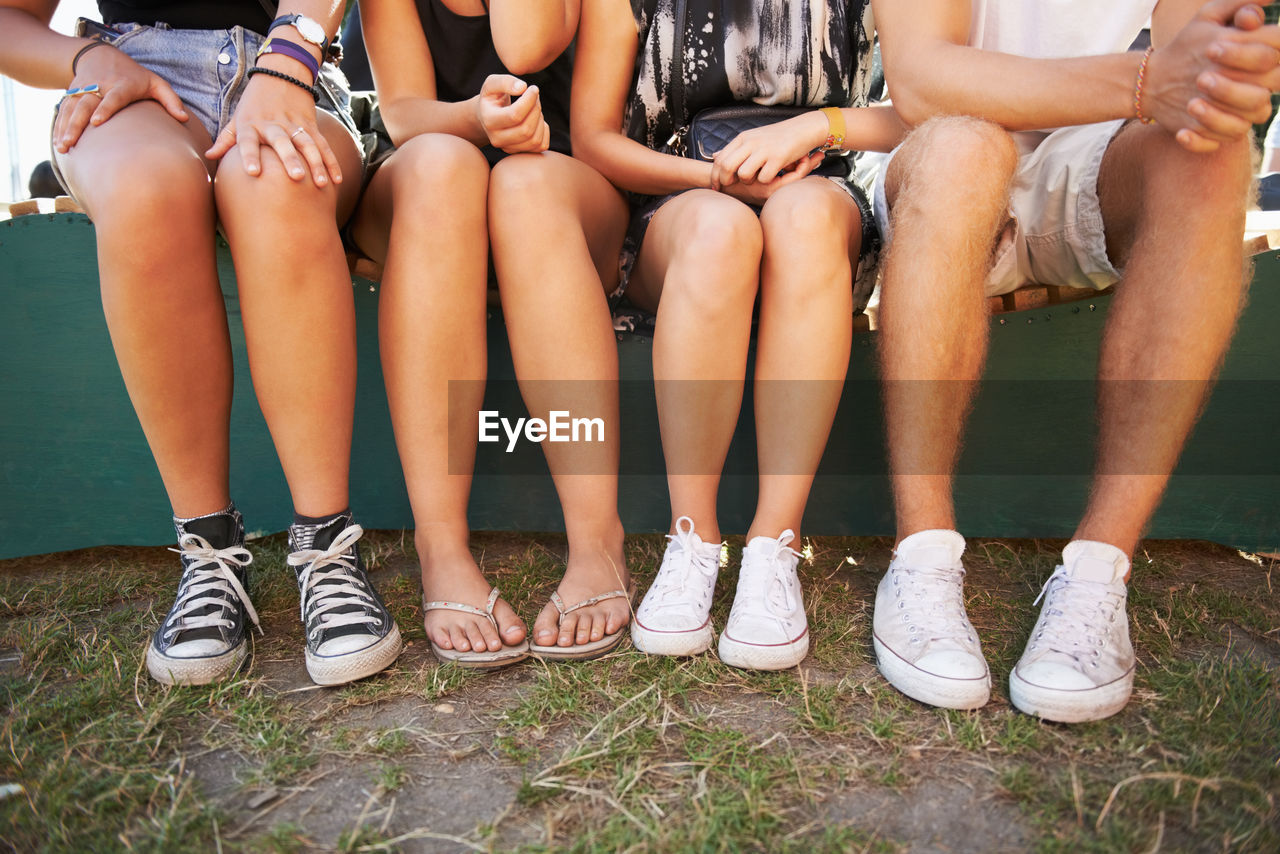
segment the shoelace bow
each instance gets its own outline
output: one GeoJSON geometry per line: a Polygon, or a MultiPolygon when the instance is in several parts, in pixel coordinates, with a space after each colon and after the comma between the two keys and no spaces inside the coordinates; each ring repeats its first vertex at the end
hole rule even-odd
{"type": "Polygon", "coordinates": [[[179,539],[179,548],[168,549],[182,556],[186,565],[182,588],[170,621],[164,632],[165,639],[170,640],[180,632],[194,629],[214,627],[232,627],[236,624],[225,615],[235,607],[226,599],[227,595],[237,598],[243,605],[254,625],[260,628],[259,619],[243,585],[228,564],[246,568],[252,561],[252,555],[246,548],[236,546],[215,550],[207,540],[198,535],[187,533],[179,539]],[[213,605],[217,609],[209,614],[195,615],[191,612],[213,605]]]}
{"type": "MultiPolygon", "coordinates": [[[[794,534],[788,529],[774,543],[773,549],[764,560],[767,574],[759,588],[764,592],[759,601],[764,605],[764,612],[771,616],[782,617],[791,615],[796,606],[791,587],[783,578],[783,567],[789,563],[779,559],[785,554],[794,555],[798,561],[801,554],[787,545],[794,540],[794,534]]],[[[740,608],[735,598],[735,608],[748,613],[754,611],[755,602],[746,599],[740,608]]],[[[744,585],[740,578],[739,591],[752,585],[744,585]]],[[[744,562],[744,569],[748,565],[744,562]]]]}
{"type": "Polygon", "coordinates": [[[713,579],[718,575],[719,563],[718,559],[713,563],[699,554],[692,541],[693,529],[685,530],[679,525],[683,518],[677,522],[677,533],[673,535],[666,535],[667,540],[679,543],[680,551],[674,564],[665,563],[654,585],[659,585],[658,596],[659,601],[665,604],[671,602],[678,604],[683,603],[689,580],[695,572],[707,579],[713,579]],[[669,566],[673,567],[671,571],[667,571],[669,566]]]}
{"type": "Polygon", "coordinates": [[[358,577],[353,554],[346,554],[364,533],[361,526],[354,524],[341,531],[326,550],[310,549],[297,551],[288,556],[287,563],[292,567],[306,566],[299,576],[301,617],[306,625],[309,611],[316,624],[310,631],[312,638],[326,629],[355,624],[380,624],[381,619],[368,611],[374,607],[374,600],[358,577]],[[337,609],[352,605],[359,606],[360,612],[329,613],[337,609]]]}
{"type": "Polygon", "coordinates": [[[1037,604],[1047,595],[1045,616],[1054,615],[1061,619],[1044,620],[1032,640],[1033,648],[1043,646],[1053,651],[1079,659],[1084,653],[1096,659],[1104,644],[1102,637],[1106,633],[1118,606],[1120,597],[1105,585],[1069,577],[1065,567],[1058,567],[1046,582],[1033,604],[1037,604]],[[1090,588],[1102,588],[1102,595],[1090,588]]]}
{"type": "Polygon", "coordinates": [[[965,612],[963,598],[963,580],[965,573],[963,569],[920,567],[904,567],[897,570],[897,575],[901,578],[902,598],[907,603],[906,608],[929,605],[929,619],[918,618],[912,621],[919,625],[926,624],[933,630],[928,641],[953,640],[972,641],[971,630],[965,612]]]}

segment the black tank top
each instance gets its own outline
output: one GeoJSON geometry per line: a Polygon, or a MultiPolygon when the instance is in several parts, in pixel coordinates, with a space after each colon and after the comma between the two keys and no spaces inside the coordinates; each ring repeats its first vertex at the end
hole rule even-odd
{"type": "MultiPolygon", "coordinates": [[[[510,74],[498,56],[492,40],[488,15],[466,16],[453,12],[440,0],[417,0],[416,6],[433,59],[438,100],[453,102],[466,100],[477,94],[488,74],[510,74]]],[[[572,69],[572,45],[544,70],[520,77],[528,83],[539,87],[541,108],[551,131],[550,149],[566,155],[570,153],[569,128],[569,100],[572,69]]],[[[503,152],[487,146],[484,151],[491,164],[501,159],[503,152]]]]}
{"type": "MultiPolygon", "coordinates": [[[[223,2],[208,0],[186,0],[182,2],[166,2],[162,0],[100,0],[98,7],[104,23],[136,23],[145,24],[164,23],[176,29],[228,29],[237,25],[259,33],[264,33],[273,18],[258,0],[227,0],[223,2]]],[[[271,2],[270,7],[275,8],[276,4],[271,2]]]]}

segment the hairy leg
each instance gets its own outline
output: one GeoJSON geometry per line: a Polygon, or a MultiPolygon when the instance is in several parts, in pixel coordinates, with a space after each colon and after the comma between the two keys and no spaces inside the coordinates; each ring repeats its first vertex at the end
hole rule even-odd
{"type": "Polygon", "coordinates": [[[72,151],[58,157],[59,168],[95,222],[103,308],[121,372],[176,515],[199,516],[220,510],[229,504],[228,436],[233,374],[226,314],[214,259],[214,207],[208,167],[201,154],[211,142],[199,122],[178,123],[153,101],[141,101],[126,108],[101,126],[89,126],[72,151]]]}
{"type": "Polygon", "coordinates": [[[766,203],[760,216],[764,242],[755,380],[755,413],[760,479],[759,502],[747,537],[775,537],[790,528],[799,536],[805,505],[834,420],[847,372],[852,333],[852,277],[861,244],[861,217],[853,198],[830,181],[814,177],[778,190],[766,203]]]}
{"type": "Polygon", "coordinates": [[[886,431],[899,541],[920,530],[955,528],[951,486],[964,423],[986,355],[987,321],[982,292],[994,240],[1007,215],[1008,187],[1018,159],[1010,136],[992,124],[968,118],[932,119],[911,134],[887,167],[886,190],[891,210],[893,233],[881,282],[880,355],[886,414],[886,431]]]}
{"type": "Polygon", "coordinates": [[[653,364],[660,426],[674,520],[682,515],[691,517],[698,532],[706,543],[721,539],[715,505],[721,473],[740,411],[753,307],[759,280],[764,238],[756,215],[748,206],[728,196],[708,190],[693,190],[677,196],[653,215],[627,292],[640,307],[657,311],[653,364]]]}
{"type": "Polygon", "coordinates": [[[335,221],[345,220],[358,194],[359,156],[353,139],[331,115],[319,113],[320,127],[340,161],[345,182],[318,188],[311,181],[291,181],[277,156],[263,148],[261,176],[248,176],[234,148],[222,161],[215,177],[215,198],[235,264],[250,365],[257,397],[271,433],[298,513],[319,517],[346,509],[356,370],[354,314],[350,277],[335,221]]]}
{"type": "MultiPolygon", "coordinates": [[[[617,349],[606,294],[617,286],[617,260],[628,219],[628,208],[621,194],[591,167],[558,153],[509,156],[495,167],[491,183],[489,217],[494,257],[517,376],[530,415],[546,419],[551,410],[569,411],[571,417],[602,418],[606,424],[604,442],[542,443],[565,517],[570,556],[559,592],[569,606],[610,590],[628,588],[629,578],[623,553],[623,528],[617,511],[619,438],[617,349]]],[[[544,608],[535,625],[535,640],[541,645],[585,643],[619,631],[630,618],[628,602],[612,598],[568,615],[557,627],[559,614],[551,604],[544,608]]]]}
{"type": "Polygon", "coordinates": [[[1110,311],[1100,353],[1099,436],[1097,471],[1088,508],[1075,536],[1108,543],[1130,554],[1154,511],[1228,345],[1243,299],[1245,276],[1241,236],[1251,180],[1250,151],[1244,142],[1210,154],[1190,154],[1159,129],[1130,125],[1116,137],[1105,156],[1099,178],[1099,194],[1107,230],[1109,255],[1125,271],[1110,311]]]}
{"type": "MultiPolygon", "coordinates": [[[[483,608],[490,588],[470,550],[467,514],[475,450],[475,424],[483,395],[487,361],[485,327],[487,161],[475,146],[455,136],[428,133],[408,140],[376,171],[352,223],[352,235],[365,253],[385,264],[378,312],[383,372],[399,453],[414,515],[424,594],[428,601],[455,601],[483,608]]],[[[526,629],[507,603],[499,600],[494,611],[502,636],[487,620],[452,610],[435,610],[423,615],[429,639],[444,649],[497,651],[506,643],[520,643],[526,629]]]]}

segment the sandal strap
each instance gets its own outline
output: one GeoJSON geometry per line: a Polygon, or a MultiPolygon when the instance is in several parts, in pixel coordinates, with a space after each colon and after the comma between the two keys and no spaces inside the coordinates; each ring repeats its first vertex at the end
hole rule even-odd
{"type": "Polygon", "coordinates": [[[493,609],[500,596],[500,592],[496,587],[491,589],[483,609],[463,603],[441,600],[427,602],[424,595],[423,604],[424,612],[434,610],[452,610],[486,618],[497,628],[497,622],[493,615],[493,609]]]}
{"type": "Polygon", "coordinates": [[[629,592],[620,589],[616,589],[587,599],[568,607],[565,606],[562,598],[557,591],[553,591],[550,598],[552,603],[557,609],[562,618],[572,612],[598,603],[610,599],[616,598],[631,599],[629,592]]]}

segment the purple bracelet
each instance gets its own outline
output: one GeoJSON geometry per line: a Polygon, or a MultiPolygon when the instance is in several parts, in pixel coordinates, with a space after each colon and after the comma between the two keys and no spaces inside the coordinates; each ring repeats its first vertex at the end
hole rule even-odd
{"type": "Polygon", "coordinates": [[[276,38],[268,39],[257,53],[257,58],[267,54],[278,54],[295,59],[307,67],[312,72],[313,80],[319,76],[319,63],[310,53],[301,46],[287,40],[276,38]]]}

